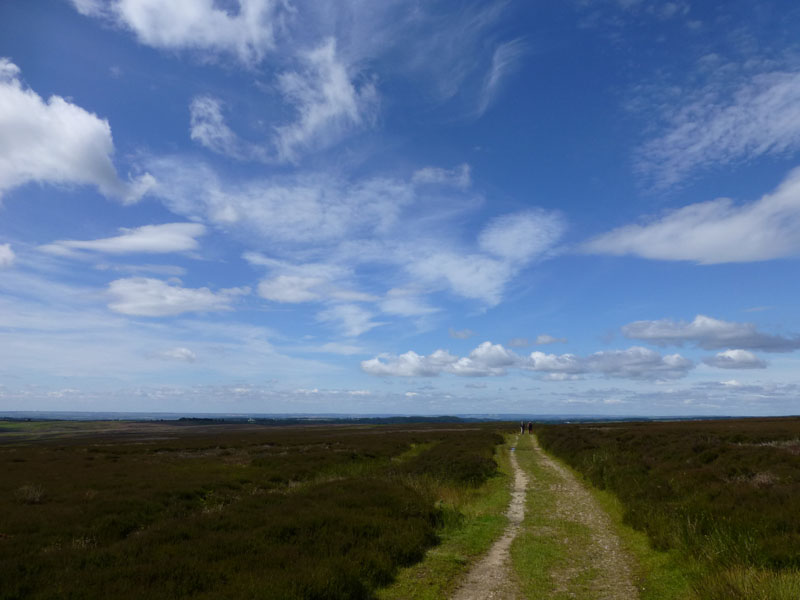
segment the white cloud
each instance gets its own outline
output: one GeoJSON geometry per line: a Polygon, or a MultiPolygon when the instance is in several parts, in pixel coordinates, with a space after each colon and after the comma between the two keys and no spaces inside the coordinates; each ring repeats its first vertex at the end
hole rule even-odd
{"type": "Polygon", "coordinates": [[[456,339],[468,339],[477,334],[470,329],[456,330],[451,327],[448,332],[450,337],[456,339]]]}
{"type": "Polygon", "coordinates": [[[258,292],[261,297],[274,302],[291,303],[318,302],[327,301],[357,302],[377,301],[374,296],[350,288],[350,281],[353,276],[350,269],[336,264],[318,263],[293,264],[275,259],[253,252],[244,253],[245,259],[252,264],[269,267],[273,275],[261,281],[258,287],[258,292]]]}
{"type": "Polygon", "coordinates": [[[443,350],[438,350],[429,356],[422,356],[412,351],[407,352],[398,356],[386,355],[379,355],[378,357],[360,362],[363,370],[370,374],[380,376],[406,376],[410,377],[429,376],[438,376],[444,368],[455,362],[459,359],[443,350]]]}
{"type": "Polygon", "coordinates": [[[529,355],[526,367],[531,370],[552,373],[561,373],[574,374],[586,372],[584,361],[576,355],[572,354],[567,354],[557,355],[534,351],[529,355]]]}
{"type": "Polygon", "coordinates": [[[188,312],[208,312],[229,310],[235,297],[249,293],[249,288],[239,288],[223,289],[216,293],[206,288],[185,288],[176,284],[169,284],[161,280],[141,277],[113,280],[109,285],[108,293],[114,300],[108,305],[113,311],[128,315],[157,317],[172,316],[188,312]]]}
{"type": "Polygon", "coordinates": [[[300,71],[286,71],[278,77],[278,86],[286,101],[296,107],[298,118],[294,123],[276,128],[276,144],[279,158],[286,161],[294,161],[300,152],[325,147],[353,129],[371,122],[377,108],[378,96],[374,84],[370,81],[363,82],[356,88],[346,66],[337,55],[335,40],[331,38],[317,48],[302,55],[305,68],[300,71]]]}
{"type": "Polygon", "coordinates": [[[463,164],[453,169],[446,169],[435,167],[426,167],[415,171],[412,177],[412,182],[418,185],[441,185],[452,186],[457,188],[466,189],[471,186],[471,171],[468,164],[463,164]]]}
{"type": "MultiPolygon", "coordinates": [[[[148,167],[160,181],[152,192],[172,211],[192,219],[204,219],[228,230],[235,228],[253,244],[269,244],[271,252],[297,260],[321,261],[344,265],[353,279],[359,265],[375,264],[397,270],[391,286],[418,289],[420,295],[446,290],[492,307],[500,302],[510,281],[533,260],[546,258],[563,231],[562,218],[553,212],[530,210],[491,220],[475,243],[456,243],[453,229],[461,224],[460,216],[480,206],[480,198],[457,187],[422,189],[419,183],[400,179],[376,178],[348,182],[328,175],[301,173],[293,176],[247,180],[231,183],[223,182],[209,166],[174,157],[150,160],[148,167]],[[411,210],[424,204],[426,210],[411,210]]],[[[338,282],[327,287],[313,275],[279,269],[262,288],[266,297],[311,301],[331,295],[342,301],[371,301],[370,295],[348,290],[354,286],[338,282]]],[[[422,299],[412,307],[409,300],[391,301],[384,307],[393,314],[429,311],[422,299]]]]}
{"type": "Polygon", "coordinates": [[[313,348],[312,351],[317,352],[341,355],[349,356],[364,353],[364,348],[355,345],[336,342],[328,342],[316,348],[313,348]]]}
{"type": "Polygon", "coordinates": [[[539,209],[525,211],[501,216],[492,219],[479,236],[479,245],[486,252],[510,261],[528,261],[543,254],[554,246],[565,232],[565,224],[563,218],[557,213],[539,209]]]}
{"type": "Polygon", "coordinates": [[[383,324],[383,323],[372,321],[373,313],[357,305],[351,304],[338,304],[321,311],[317,314],[317,318],[322,322],[331,323],[339,329],[343,335],[350,337],[356,337],[374,328],[383,324]]]}
{"type": "Polygon", "coordinates": [[[712,357],[705,358],[703,361],[707,365],[719,368],[732,369],[761,369],[766,368],[767,363],[751,352],[739,349],[734,349],[721,352],[712,357]]]}
{"type": "Polygon", "coordinates": [[[602,373],[608,376],[635,379],[675,379],[683,377],[694,367],[693,362],[678,354],[662,356],[656,351],[641,347],[632,347],[626,350],[617,350],[597,352],[587,357],[586,361],[589,371],[602,373]]]}
{"type": "Polygon", "coordinates": [[[285,3],[271,0],[238,0],[237,12],[229,12],[220,7],[212,0],[172,0],[166,3],[159,0],[72,0],[74,7],[84,15],[105,18],[132,30],[140,43],[156,48],[170,50],[198,50],[207,52],[232,54],[247,65],[259,62],[275,45],[274,35],[275,23],[280,17],[278,13],[285,3]]]}
{"type": "Polygon", "coordinates": [[[567,338],[557,338],[547,334],[541,334],[536,337],[535,344],[538,345],[547,345],[557,343],[567,343],[567,338]]]}
{"type": "Polygon", "coordinates": [[[136,180],[124,182],[119,179],[112,160],[114,147],[108,122],[55,94],[45,101],[34,91],[23,86],[19,78],[20,70],[6,58],[0,58],[0,197],[10,189],[31,182],[59,184],[78,184],[95,185],[105,195],[130,203],[138,201],[154,182],[151,176],[145,174],[136,180]]]}
{"type": "Polygon", "coordinates": [[[176,347],[165,351],[160,354],[164,358],[188,362],[195,362],[196,356],[194,352],[187,348],[183,347],[176,347]]]}
{"type": "Polygon", "coordinates": [[[525,347],[530,345],[530,341],[527,338],[517,337],[512,339],[507,343],[511,347],[525,347]]]}
{"type": "Polygon", "coordinates": [[[198,249],[199,245],[196,239],[206,233],[205,225],[194,223],[171,223],[159,225],[148,225],[136,228],[121,228],[121,235],[113,237],[87,241],[71,240],[61,240],[39,247],[40,250],[53,254],[68,256],[82,250],[111,254],[184,252],[198,249]]]}
{"type": "Polygon", "coordinates": [[[415,277],[426,283],[435,284],[442,282],[448,285],[453,292],[464,297],[479,300],[490,306],[496,306],[501,300],[504,287],[513,275],[514,269],[506,262],[479,254],[469,254],[463,255],[448,251],[441,251],[418,257],[416,261],[406,266],[408,271],[415,277]]]}
{"type": "Polygon", "coordinates": [[[258,294],[262,297],[272,301],[286,303],[298,303],[321,300],[323,296],[314,289],[326,283],[325,279],[310,277],[303,277],[288,275],[280,275],[271,279],[261,281],[258,286],[258,294]]]}
{"type": "Polygon", "coordinates": [[[717,165],[733,164],[767,154],[778,154],[797,150],[800,146],[800,72],[773,72],[756,75],[735,90],[702,89],[697,95],[697,99],[677,109],[669,117],[669,124],[665,133],[643,146],[640,151],[639,169],[652,177],[658,187],[666,187],[679,182],[695,171],[717,165]]]}
{"type": "Polygon", "coordinates": [[[785,337],[763,333],[757,330],[756,324],[724,321],[698,314],[692,322],[665,319],[650,321],[636,321],[622,327],[622,333],[629,338],[642,340],[659,345],[681,345],[688,342],[707,350],[733,347],[770,352],[790,352],[800,348],[800,336],[785,337]]]}
{"type": "Polygon", "coordinates": [[[487,341],[478,346],[466,357],[457,357],[444,350],[438,350],[427,357],[411,351],[400,355],[383,354],[361,362],[362,370],[370,374],[382,376],[430,377],[445,373],[461,376],[496,376],[505,375],[510,367],[543,373],[548,380],[559,381],[573,380],[584,374],[599,374],[609,377],[643,380],[664,380],[684,377],[694,366],[694,362],[677,354],[663,356],[657,352],[641,347],[597,352],[584,358],[573,354],[558,355],[533,352],[528,357],[522,357],[498,344],[493,344],[487,341]]]}
{"type": "Polygon", "coordinates": [[[244,230],[277,243],[312,243],[320,245],[354,236],[368,237],[386,231],[397,221],[400,211],[415,200],[413,189],[402,182],[388,179],[374,178],[350,184],[327,175],[303,174],[284,179],[258,179],[232,183],[222,182],[210,167],[178,158],[160,158],[150,161],[149,166],[156,174],[159,182],[153,191],[171,211],[190,217],[201,217],[221,226],[237,225],[244,230]]]}
{"type": "Polygon", "coordinates": [[[420,299],[415,292],[401,289],[390,289],[387,293],[385,298],[379,304],[381,311],[387,314],[410,317],[417,317],[437,313],[439,309],[430,306],[420,299]]]}
{"type": "Polygon", "coordinates": [[[610,231],[582,245],[583,252],[618,255],[632,255],[661,260],[684,260],[707,264],[760,261],[786,257],[800,257],[800,169],[795,169],[775,191],[754,202],[737,206],[730,199],[721,199],[689,205],[642,225],[629,225],[610,231]]]}
{"type": "Polygon", "coordinates": [[[500,92],[506,79],[512,75],[518,66],[520,60],[527,50],[527,45],[521,38],[499,44],[494,50],[491,65],[483,83],[477,111],[479,115],[484,113],[492,104],[500,92]]]}
{"type": "Polygon", "coordinates": [[[198,96],[193,99],[190,105],[190,138],[213,152],[240,159],[263,157],[262,149],[254,145],[243,142],[227,125],[223,116],[221,101],[210,96],[198,96]]]}
{"type": "Polygon", "coordinates": [[[14,264],[15,260],[15,254],[11,248],[10,244],[6,243],[7,244],[0,244],[0,269],[6,268],[10,268],[14,264]]]}

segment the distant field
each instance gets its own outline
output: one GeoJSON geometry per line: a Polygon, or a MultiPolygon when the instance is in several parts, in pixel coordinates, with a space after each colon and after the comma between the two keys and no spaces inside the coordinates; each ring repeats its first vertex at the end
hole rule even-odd
{"type": "Polygon", "coordinates": [[[417,562],[437,540],[440,529],[454,518],[440,500],[442,488],[474,488],[495,475],[494,450],[502,440],[494,425],[427,424],[423,425],[295,427],[273,428],[251,425],[110,422],[0,422],[0,598],[341,598],[372,598],[376,589],[390,583],[400,567],[417,562]]]}
{"type": "Polygon", "coordinates": [[[656,548],[677,550],[685,559],[686,569],[700,598],[717,600],[744,599],[800,599],[800,418],[684,422],[556,425],[539,425],[536,431],[543,447],[586,476],[595,486],[612,491],[624,505],[626,522],[646,532],[656,548]]]}

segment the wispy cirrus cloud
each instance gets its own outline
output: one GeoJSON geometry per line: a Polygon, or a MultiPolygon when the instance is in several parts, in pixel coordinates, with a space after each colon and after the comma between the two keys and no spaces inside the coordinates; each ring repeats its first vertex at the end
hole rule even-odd
{"type": "Polygon", "coordinates": [[[335,39],[329,38],[313,50],[301,54],[301,68],[283,72],[278,77],[278,88],[288,103],[295,107],[297,119],[292,123],[275,127],[276,137],[275,142],[279,159],[290,162],[295,161],[299,153],[310,148],[318,149],[326,147],[352,129],[368,124],[373,120],[377,108],[378,94],[374,83],[368,78],[357,85],[348,71],[348,67],[337,54],[335,39]]]}
{"type": "Polygon", "coordinates": [[[493,53],[490,67],[485,77],[478,100],[477,114],[481,115],[487,111],[500,93],[507,80],[519,66],[522,58],[528,50],[528,45],[522,38],[500,43],[495,49],[493,53]]]}
{"type": "Polygon", "coordinates": [[[696,172],[719,166],[727,166],[762,156],[785,153],[800,148],[800,71],[775,71],[755,74],[733,89],[709,87],[694,94],[696,99],[669,112],[664,131],[644,144],[638,151],[637,169],[659,188],[666,188],[679,183],[696,172]]]}
{"type": "Polygon", "coordinates": [[[375,314],[361,306],[354,304],[337,304],[318,312],[317,317],[320,322],[326,323],[331,325],[346,337],[357,337],[384,323],[374,321],[375,314]]]}
{"type": "Polygon", "coordinates": [[[14,264],[16,257],[15,253],[12,249],[10,244],[6,243],[7,244],[0,244],[0,269],[9,268],[14,264]]]}
{"type": "MultiPolygon", "coordinates": [[[[213,168],[177,157],[150,159],[147,166],[159,179],[152,193],[174,212],[195,219],[199,218],[228,231],[238,231],[248,240],[270,240],[270,250],[284,266],[271,263],[273,275],[261,283],[262,296],[273,300],[294,298],[298,302],[314,301],[332,293],[351,295],[338,298],[343,301],[371,301],[358,291],[359,267],[377,264],[394,272],[387,287],[385,275],[370,296],[381,297],[393,289],[420,289],[414,312],[423,310],[422,295],[443,291],[493,307],[501,301],[507,287],[524,268],[551,256],[553,248],[566,230],[565,219],[557,212],[534,208],[489,219],[471,243],[459,241],[457,236],[441,234],[458,226],[457,220],[480,205],[480,195],[459,181],[451,185],[451,177],[432,169],[416,171],[417,178],[372,178],[347,180],[320,173],[300,173],[286,178],[258,178],[233,182],[224,181],[213,168]],[[332,285],[332,280],[346,278],[357,280],[355,285],[332,285]],[[311,271],[301,264],[327,265],[325,273],[311,271]],[[425,206],[423,218],[413,208],[425,206]],[[420,181],[419,172],[428,173],[420,181]]],[[[385,308],[390,312],[412,312],[408,301],[394,296],[385,296],[385,308]]],[[[469,169],[459,168],[461,175],[469,169]]]]}
{"type": "Polygon", "coordinates": [[[227,125],[223,112],[223,105],[220,99],[207,95],[202,95],[194,98],[190,104],[190,138],[206,148],[216,153],[241,160],[258,160],[267,158],[265,149],[257,144],[245,142],[227,125]]]}

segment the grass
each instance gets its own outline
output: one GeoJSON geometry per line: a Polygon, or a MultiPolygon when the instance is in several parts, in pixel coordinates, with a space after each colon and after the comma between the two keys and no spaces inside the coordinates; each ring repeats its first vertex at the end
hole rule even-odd
{"type": "MultiPolygon", "coordinates": [[[[585,566],[587,561],[591,562],[583,550],[592,533],[584,526],[558,517],[556,507],[560,492],[552,486],[558,486],[560,479],[551,469],[544,467],[533,450],[531,437],[524,435],[517,450],[517,458],[521,467],[529,473],[530,479],[526,516],[522,530],[512,546],[512,561],[522,589],[528,598],[592,598],[591,583],[601,573],[585,566]]],[[[586,486],[601,509],[609,515],[613,532],[619,537],[623,549],[633,560],[633,575],[642,600],[686,600],[694,598],[684,571],[686,567],[675,554],[656,551],[650,545],[646,535],[623,524],[623,514],[620,503],[611,493],[586,486]]]]}
{"type": "Polygon", "coordinates": [[[551,490],[551,486],[557,483],[557,477],[551,470],[544,468],[537,459],[531,441],[531,436],[522,435],[515,450],[518,464],[528,474],[529,478],[525,518],[519,533],[513,542],[511,548],[512,565],[518,579],[521,590],[527,598],[544,598],[553,597],[556,591],[556,585],[551,575],[556,570],[566,564],[569,558],[569,544],[564,544],[563,540],[569,538],[565,523],[560,523],[554,519],[556,496],[551,490]]]}
{"type": "Polygon", "coordinates": [[[429,550],[422,561],[401,571],[392,585],[377,592],[377,598],[381,600],[437,600],[450,596],[464,575],[475,560],[485,553],[506,527],[507,519],[504,514],[510,498],[510,485],[511,469],[508,453],[510,436],[506,436],[504,445],[495,447],[494,460],[499,464],[499,470],[479,487],[448,484],[435,486],[430,490],[444,516],[444,526],[439,532],[440,543],[429,550]]]}
{"type": "MultiPolygon", "coordinates": [[[[651,546],[666,553],[678,567],[669,567],[651,582],[658,589],[680,584],[680,570],[697,598],[713,600],[724,598],[762,598],[766,600],[796,597],[800,579],[800,449],[800,419],[787,418],[665,423],[636,423],[542,426],[537,427],[542,444],[589,480],[596,487],[607,491],[605,508],[622,516],[624,522],[646,535],[651,546]]],[[[643,541],[629,535],[632,546],[643,547],[643,541]]],[[[644,567],[659,570],[658,564],[642,560],[644,567]]]]}
{"type": "Polygon", "coordinates": [[[464,518],[457,509],[494,475],[493,449],[498,440],[489,426],[382,426],[278,428],[217,425],[200,427],[160,424],[125,427],[125,434],[88,424],[70,436],[19,441],[13,435],[0,434],[0,533],[0,598],[250,598],[373,598],[376,589],[389,585],[400,568],[419,562],[429,547],[464,518]]]}

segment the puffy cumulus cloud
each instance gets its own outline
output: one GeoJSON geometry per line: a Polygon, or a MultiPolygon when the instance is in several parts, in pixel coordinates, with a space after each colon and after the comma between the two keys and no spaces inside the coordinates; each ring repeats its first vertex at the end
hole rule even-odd
{"type": "Polygon", "coordinates": [[[757,74],[734,89],[719,89],[716,85],[700,90],[695,98],[671,111],[665,131],[658,137],[647,142],[640,150],[638,168],[660,187],[667,187],[681,181],[695,171],[717,165],[727,165],[769,154],[779,154],[800,149],[800,72],[773,72],[757,74]]]}
{"type": "Polygon", "coordinates": [[[172,223],[159,225],[148,225],[136,228],[122,228],[119,236],[86,241],[72,240],[61,240],[46,245],[40,246],[40,250],[53,254],[70,256],[78,251],[88,251],[112,254],[145,253],[161,253],[182,252],[196,250],[200,247],[196,238],[206,234],[206,229],[204,225],[196,223],[172,223]]]}
{"type": "Polygon", "coordinates": [[[259,62],[275,45],[274,34],[276,21],[281,18],[280,13],[286,6],[284,2],[272,0],[236,0],[237,10],[227,11],[212,0],[176,0],[168,2],[157,0],[72,0],[73,5],[82,14],[111,21],[131,30],[142,44],[161,49],[172,50],[196,50],[205,52],[231,54],[247,65],[259,62]]]}
{"type": "Polygon", "coordinates": [[[109,285],[108,294],[113,300],[108,304],[111,310],[125,315],[156,317],[173,316],[189,312],[211,312],[231,309],[231,304],[236,297],[249,293],[249,288],[230,288],[214,292],[206,288],[187,288],[156,279],[139,277],[114,280],[109,285]]]}
{"type": "Polygon", "coordinates": [[[11,248],[10,244],[6,243],[7,244],[0,244],[0,269],[5,268],[10,268],[14,264],[16,256],[11,248]]]}
{"type": "Polygon", "coordinates": [[[422,356],[412,351],[396,356],[385,354],[361,362],[362,370],[370,374],[380,376],[430,377],[439,375],[444,369],[456,362],[458,358],[443,350],[438,350],[428,356],[422,356]]]}
{"type": "Polygon", "coordinates": [[[692,261],[702,264],[760,261],[800,255],[800,169],[793,170],[776,190],[756,201],[736,206],[730,199],[720,199],[689,205],[646,223],[624,226],[597,237],[582,245],[581,250],[587,253],[619,255],[633,255],[651,259],[692,261]]]}
{"type": "Polygon", "coordinates": [[[677,354],[663,356],[651,349],[640,347],[632,347],[626,350],[617,350],[597,352],[587,357],[586,362],[589,371],[601,373],[608,376],[635,379],[676,379],[684,377],[694,367],[694,363],[690,360],[677,354]]]}
{"type": "Polygon", "coordinates": [[[622,332],[627,338],[643,340],[661,346],[691,343],[707,350],[733,347],[770,352],[790,352],[800,348],[800,336],[786,337],[759,332],[755,324],[725,321],[698,314],[692,322],[665,319],[649,321],[645,320],[633,322],[622,327],[622,332]]]}
{"type": "Polygon", "coordinates": [[[337,304],[321,311],[317,315],[318,320],[322,322],[331,324],[337,328],[342,334],[348,337],[357,337],[370,330],[383,324],[384,323],[372,321],[374,314],[370,311],[358,305],[352,304],[337,304]]]}
{"type": "Polygon", "coordinates": [[[446,169],[435,167],[426,167],[415,171],[412,177],[413,184],[421,185],[442,185],[465,189],[469,188],[471,184],[471,170],[469,164],[463,164],[458,167],[453,169],[446,169]]]}
{"type": "Polygon", "coordinates": [[[479,237],[479,247],[488,253],[509,261],[525,262],[542,255],[556,244],[565,231],[565,221],[559,213],[538,209],[495,217],[483,230],[479,237]]]}
{"type": "Polygon", "coordinates": [[[734,349],[721,352],[712,357],[703,358],[703,363],[713,367],[729,369],[761,369],[766,368],[767,363],[751,352],[739,349],[734,349]]]}
{"type": "Polygon", "coordinates": [[[109,122],[59,96],[53,95],[46,101],[34,91],[25,87],[19,79],[20,69],[6,58],[0,58],[0,197],[10,189],[31,182],[61,184],[95,185],[104,196],[116,198],[128,203],[136,202],[155,183],[149,174],[128,182],[120,180],[112,160],[114,149],[109,122]]]}
{"type": "Polygon", "coordinates": [[[585,357],[569,354],[558,355],[533,352],[527,357],[520,356],[498,344],[493,344],[487,341],[478,346],[467,357],[457,357],[444,350],[438,350],[427,357],[411,351],[400,355],[383,354],[361,362],[362,370],[370,374],[382,376],[430,377],[446,373],[461,376],[498,376],[506,374],[510,367],[541,373],[549,381],[566,381],[576,379],[585,374],[597,374],[609,377],[639,380],[669,380],[684,377],[694,366],[694,362],[677,354],[663,356],[652,350],[636,346],[625,350],[600,351],[585,357]]]}
{"type": "Polygon", "coordinates": [[[536,337],[535,344],[538,345],[547,345],[557,343],[567,343],[567,338],[557,338],[547,334],[541,334],[536,337]]]}
{"type": "Polygon", "coordinates": [[[281,160],[294,161],[301,151],[326,147],[354,128],[368,124],[372,121],[377,110],[378,96],[376,88],[371,81],[365,81],[357,86],[353,81],[347,67],[337,55],[335,40],[331,38],[317,48],[302,55],[304,69],[284,72],[278,77],[278,87],[286,100],[296,108],[298,116],[296,122],[275,128],[277,155],[281,160]]]}
{"type": "Polygon", "coordinates": [[[182,361],[191,363],[196,361],[196,354],[188,348],[182,347],[176,347],[163,351],[160,356],[167,359],[182,361]]]}
{"type": "Polygon", "coordinates": [[[576,355],[572,354],[567,354],[557,355],[534,351],[529,355],[526,367],[530,370],[552,373],[576,374],[585,372],[585,368],[584,361],[576,355]]]}

